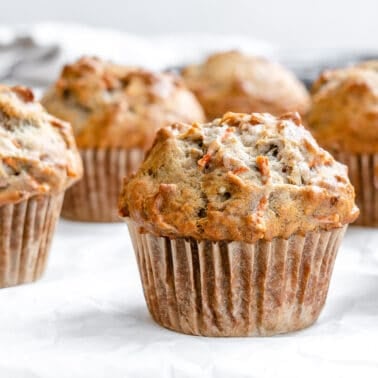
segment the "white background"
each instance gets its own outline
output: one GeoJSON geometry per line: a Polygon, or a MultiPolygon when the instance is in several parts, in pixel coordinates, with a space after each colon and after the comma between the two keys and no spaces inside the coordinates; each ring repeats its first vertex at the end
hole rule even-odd
{"type": "Polygon", "coordinates": [[[283,47],[359,47],[378,47],[378,1],[374,0],[259,0],[164,0],[160,1],[148,0],[65,0],[61,1],[47,0],[0,0],[0,25],[20,23],[33,23],[43,21],[60,21],[81,22],[96,26],[116,28],[127,32],[148,34],[201,32],[243,34],[269,41],[283,47]]]}

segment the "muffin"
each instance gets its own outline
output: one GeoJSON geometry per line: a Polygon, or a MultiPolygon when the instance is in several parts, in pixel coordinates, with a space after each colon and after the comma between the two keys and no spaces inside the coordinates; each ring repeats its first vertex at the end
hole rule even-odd
{"type": "Polygon", "coordinates": [[[105,222],[118,221],[117,201],[123,177],[128,176],[137,169],[143,158],[145,152],[152,144],[156,131],[160,128],[176,121],[190,122],[203,120],[204,116],[201,106],[190,91],[186,89],[179,79],[169,74],[158,74],[136,68],[120,66],[93,58],[85,57],[72,64],[65,66],[59,79],[47,92],[41,101],[50,113],[71,123],[84,164],[84,178],[68,191],[64,201],[62,215],[69,219],[85,221],[101,221],[105,222]]]}
{"type": "Polygon", "coordinates": [[[355,224],[367,226],[378,226],[378,69],[378,62],[366,62],[359,67],[352,67],[324,72],[313,85],[312,94],[312,106],[307,117],[308,126],[322,146],[327,149],[339,160],[348,166],[350,179],[355,188],[357,204],[361,211],[361,215],[355,224]]]}
{"type": "Polygon", "coordinates": [[[307,111],[309,104],[309,96],[305,87],[293,74],[281,66],[260,57],[248,56],[236,51],[213,54],[202,64],[188,66],[182,71],[182,75],[187,85],[197,97],[202,105],[209,120],[220,117],[228,111],[249,113],[254,112],[267,112],[277,115],[292,111],[296,111],[303,114],[307,111]]]}
{"type": "Polygon", "coordinates": [[[208,124],[195,123],[191,125],[178,123],[159,131],[155,142],[135,176],[125,185],[120,200],[120,213],[127,222],[136,254],[146,301],[151,314],[157,323],[170,329],[189,334],[209,336],[265,336],[297,330],[311,325],[317,318],[325,302],[336,253],[346,228],[359,214],[354,202],[354,191],[348,179],[345,166],[335,161],[331,155],[319,147],[309,132],[302,127],[299,114],[291,113],[277,118],[268,114],[242,114],[228,113],[208,124]]]}
{"type": "Polygon", "coordinates": [[[82,176],[82,166],[70,125],[47,114],[40,104],[34,101],[32,91],[23,87],[8,87],[0,84],[0,287],[3,288],[33,281],[39,278],[44,271],[55,226],[60,213],[65,190],[82,176]]]}

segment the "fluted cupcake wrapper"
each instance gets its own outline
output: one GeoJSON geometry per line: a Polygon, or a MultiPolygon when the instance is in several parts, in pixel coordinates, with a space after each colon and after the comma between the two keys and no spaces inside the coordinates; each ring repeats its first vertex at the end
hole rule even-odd
{"type": "Polygon", "coordinates": [[[352,184],[355,188],[356,194],[356,203],[360,210],[360,215],[354,223],[356,225],[378,227],[378,154],[355,154],[339,152],[340,153],[334,153],[335,158],[339,161],[348,166],[348,174],[352,184]]]}
{"type": "Polygon", "coordinates": [[[56,224],[60,214],[64,193],[54,196],[36,196],[16,204],[11,204],[0,206],[0,288],[12,286],[30,282],[37,280],[44,272],[49,252],[49,249],[56,224]]]}
{"type": "Polygon", "coordinates": [[[136,171],[143,160],[144,156],[144,152],[140,149],[117,149],[86,149],[80,150],[84,168],[84,174],[82,179],[77,183],[67,190],[62,211],[62,216],[69,219],[81,221],[98,222],[115,222],[120,221],[118,214],[118,199],[124,178],[129,176],[136,171]]]}
{"type": "Polygon", "coordinates": [[[133,221],[128,220],[128,225],[137,259],[146,301],[150,312],[155,321],[162,326],[182,333],[207,336],[266,336],[298,330],[311,325],[318,317],[326,299],[331,275],[337,251],[347,226],[328,231],[310,232],[303,236],[294,234],[288,239],[276,238],[271,241],[261,240],[253,244],[238,242],[223,242],[197,241],[190,239],[171,239],[140,232],[133,221]]]}

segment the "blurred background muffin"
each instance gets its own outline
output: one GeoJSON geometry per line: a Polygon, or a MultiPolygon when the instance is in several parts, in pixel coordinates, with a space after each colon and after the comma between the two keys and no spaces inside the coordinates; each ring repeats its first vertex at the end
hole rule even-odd
{"type": "Polygon", "coordinates": [[[312,106],[307,117],[308,125],[321,145],[328,150],[339,160],[345,163],[349,169],[349,176],[356,190],[356,199],[361,213],[355,224],[378,227],[378,69],[378,61],[365,62],[358,66],[328,71],[324,72],[313,85],[312,94],[312,106]]]}
{"type": "Polygon", "coordinates": [[[301,115],[307,111],[309,104],[309,96],[305,87],[293,74],[278,64],[269,61],[264,58],[253,56],[249,56],[237,51],[230,51],[213,54],[202,64],[190,65],[182,70],[182,75],[187,85],[197,97],[202,105],[209,120],[221,116],[228,111],[249,113],[254,112],[266,112],[278,115],[291,111],[298,111],[301,115]]]}
{"type": "Polygon", "coordinates": [[[193,95],[178,78],[170,74],[160,74],[136,68],[120,66],[94,58],[84,57],[70,65],[65,66],[57,82],[47,92],[42,100],[43,105],[53,114],[72,123],[77,143],[83,159],[84,167],[84,178],[68,192],[65,198],[62,215],[69,219],[85,221],[100,221],[109,222],[118,220],[117,205],[119,191],[123,178],[128,176],[136,170],[143,159],[145,151],[151,146],[157,129],[177,121],[189,122],[203,120],[204,116],[201,107],[193,95]]]}
{"type": "Polygon", "coordinates": [[[33,93],[26,87],[8,87],[1,84],[0,89],[0,287],[12,286],[33,281],[39,278],[44,271],[51,241],[60,211],[65,190],[82,176],[82,166],[70,125],[46,113],[40,104],[34,101],[33,93]]]}
{"type": "Polygon", "coordinates": [[[154,319],[163,326],[184,333],[209,336],[232,336],[269,335],[297,330],[311,325],[318,317],[325,302],[335,257],[347,225],[359,215],[354,200],[354,190],[348,179],[346,167],[335,161],[330,154],[318,146],[312,135],[302,126],[299,114],[291,113],[277,118],[268,114],[243,114],[227,113],[222,118],[207,124],[178,124],[159,130],[155,143],[135,176],[125,185],[120,203],[120,212],[126,218],[136,254],[147,304],[154,319]]]}

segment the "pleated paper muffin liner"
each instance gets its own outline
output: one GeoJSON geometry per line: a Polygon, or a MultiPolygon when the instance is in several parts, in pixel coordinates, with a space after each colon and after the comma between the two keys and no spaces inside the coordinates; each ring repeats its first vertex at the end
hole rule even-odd
{"type": "Polygon", "coordinates": [[[162,326],[186,334],[209,336],[266,336],[298,330],[307,327],[316,321],[325,302],[335,259],[339,246],[347,226],[328,231],[310,232],[303,236],[295,234],[288,239],[276,238],[271,241],[261,240],[253,244],[241,242],[224,242],[196,241],[192,239],[172,239],[139,232],[136,224],[129,219],[128,225],[137,259],[144,293],[148,308],[155,321],[162,326]]]}
{"type": "Polygon", "coordinates": [[[120,221],[118,214],[118,198],[123,182],[124,177],[129,176],[136,171],[143,160],[144,156],[144,152],[140,149],[117,149],[84,149],[80,150],[84,168],[84,174],[81,180],[66,191],[62,212],[62,216],[68,219],[81,221],[98,222],[115,222],[120,221]]]}
{"type": "Polygon", "coordinates": [[[360,217],[353,223],[356,225],[378,227],[378,154],[353,154],[340,152],[332,154],[337,160],[348,166],[348,174],[352,184],[354,186],[356,193],[356,203],[360,210],[360,217]]]}
{"type": "Polygon", "coordinates": [[[37,280],[44,272],[55,227],[60,214],[64,193],[54,196],[35,196],[16,204],[11,204],[0,206],[0,287],[2,288],[31,282],[37,280]]]}

